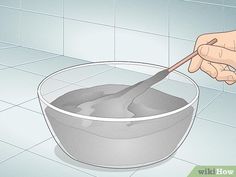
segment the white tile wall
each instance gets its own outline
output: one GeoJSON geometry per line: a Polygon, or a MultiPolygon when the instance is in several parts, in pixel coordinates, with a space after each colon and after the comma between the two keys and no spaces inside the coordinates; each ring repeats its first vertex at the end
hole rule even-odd
{"type": "Polygon", "coordinates": [[[73,57],[86,60],[92,61],[109,60],[113,60],[114,58],[114,28],[105,26],[86,23],[73,20],[67,20],[66,18],[65,23],[65,33],[64,54],[67,56],[73,57]]]}
{"type": "Polygon", "coordinates": [[[159,0],[144,0],[146,1],[138,0],[117,0],[116,5],[116,25],[122,27],[133,29],[150,32],[160,34],[167,35],[168,33],[168,0],[167,1],[159,0]]]}
{"type": "Polygon", "coordinates": [[[168,38],[162,36],[149,34],[133,31],[122,29],[116,29],[116,60],[127,60],[152,63],[164,66],[168,66],[168,38]]]}
{"type": "Polygon", "coordinates": [[[0,0],[0,5],[5,6],[17,8],[20,8],[21,0],[0,0]]]}
{"type": "Polygon", "coordinates": [[[20,11],[14,9],[6,8],[0,6],[0,40],[6,42],[17,44],[19,44],[19,25],[20,11]]]}
{"type": "Polygon", "coordinates": [[[21,19],[21,40],[22,46],[24,46],[34,48],[41,50],[52,52],[52,53],[63,54],[63,19],[46,15],[38,14],[27,12],[22,12],[21,19]]]}
{"type": "Polygon", "coordinates": [[[63,16],[63,0],[30,0],[21,0],[22,2],[22,9],[27,10],[29,10],[42,13],[50,14],[52,15],[63,16]]]}
{"type": "Polygon", "coordinates": [[[188,2],[181,0],[173,0],[170,4],[170,35],[178,38],[194,40],[200,35],[204,33],[215,32],[224,30],[223,29],[223,7],[218,5],[212,5],[194,2],[188,2]]]}
{"type": "Polygon", "coordinates": [[[65,0],[64,3],[64,14],[66,18],[79,19],[77,20],[87,21],[104,24],[111,25],[115,24],[114,23],[114,0],[70,0],[65,0]]]}

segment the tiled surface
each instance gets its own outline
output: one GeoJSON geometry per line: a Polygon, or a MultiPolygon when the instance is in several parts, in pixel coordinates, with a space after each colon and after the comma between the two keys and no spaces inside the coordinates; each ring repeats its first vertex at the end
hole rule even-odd
{"type": "Polygon", "coordinates": [[[27,152],[24,152],[18,156],[7,161],[1,164],[0,163],[0,168],[1,174],[5,177],[18,177],[20,173],[21,174],[25,176],[23,177],[33,177],[31,176],[38,177],[43,177],[41,176],[49,177],[56,176],[77,177],[91,177],[91,175],[87,174],[87,173],[70,168],[41,157],[27,152]],[[11,168],[14,167],[14,170],[11,168]]]}
{"type": "Polygon", "coordinates": [[[11,7],[18,8],[20,7],[21,0],[0,0],[0,5],[11,7]]]}
{"type": "Polygon", "coordinates": [[[16,47],[13,45],[9,44],[0,42],[0,49],[11,48],[12,47],[16,47]]]}
{"type": "Polygon", "coordinates": [[[184,39],[194,40],[200,35],[204,33],[215,32],[224,30],[223,29],[224,22],[223,19],[223,6],[204,4],[200,3],[190,2],[179,0],[174,0],[170,5],[170,35],[176,37],[184,39]],[[217,18],[215,18],[216,13],[217,14],[217,18]]]}
{"type": "Polygon", "coordinates": [[[66,18],[70,18],[75,19],[92,22],[110,25],[113,25],[114,23],[114,0],[98,0],[100,1],[89,0],[83,1],[85,0],[68,0],[64,1],[64,14],[66,18]]]}
{"type": "Polygon", "coordinates": [[[214,102],[207,107],[207,109],[203,110],[199,115],[199,117],[222,123],[232,126],[236,127],[236,117],[235,119],[236,111],[235,107],[236,103],[236,95],[231,93],[224,93],[218,97],[217,98],[214,102]]]}
{"type": "Polygon", "coordinates": [[[30,150],[30,151],[42,156],[46,157],[50,159],[54,160],[63,164],[68,165],[79,170],[86,171],[86,172],[96,176],[99,177],[128,177],[132,174],[135,169],[127,170],[113,170],[105,169],[97,167],[90,166],[71,159],[71,158],[66,155],[59,147],[56,143],[54,139],[51,139],[31,149],[30,150]]]}
{"type": "Polygon", "coordinates": [[[165,162],[158,165],[153,165],[153,167],[150,167],[142,168],[135,172],[132,176],[133,177],[143,177],[165,176],[184,177],[188,175],[191,171],[193,169],[194,165],[174,158],[170,159],[165,162]],[[176,169],[174,170],[169,170],[171,169],[176,169]]]}
{"type": "Polygon", "coordinates": [[[0,163],[17,154],[23,151],[22,149],[16,147],[5,143],[0,141],[0,163]]]}
{"type": "Polygon", "coordinates": [[[19,44],[20,40],[20,19],[20,11],[13,9],[6,8],[2,7],[0,7],[0,27],[1,25],[0,34],[0,40],[3,41],[16,44],[19,44]]]}
{"type": "Polygon", "coordinates": [[[13,106],[14,106],[14,105],[1,101],[0,102],[0,112],[13,106]]]}
{"type": "Polygon", "coordinates": [[[51,58],[47,60],[43,60],[38,62],[28,64],[17,67],[18,68],[27,71],[43,75],[47,76],[48,75],[61,69],[72,66],[81,64],[86,63],[86,61],[72,58],[63,56],[59,56],[57,57],[51,58]]]}
{"type": "Polygon", "coordinates": [[[46,15],[32,13],[30,12],[22,12],[21,15],[21,44],[24,46],[34,48],[59,54],[63,54],[63,19],[46,15]]]}
{"type": "Polygon", "coordinates": [[[168,31],[168,1],[152,0],[143,1],[129,0],[120,0],[116,1],[116,26],[132,29],[149,32],[158,34],[167,35],[168,31]]]}
{"type": "Polygon", "coordinates": [[[236,23],[235,25],[234,20],[236,17],[236,1],[234,1],[235,5],[235,7],[224,7],[224,31],[229,31],[236,30],[236,23]]]}
{"type": "Polygon", "coordinates": [[[41,114],[42,114],[42,113],[39,102],[38,98],[35,98],[31,100],[19,105],[20,106],[24,108],[26,108],[30,110],[32,110],[41,114]]]}
{"type": "Polygon", "coordinates": [[[5,70],[0,70],[1,90],[0,96],[0,100],[8,101],[9,102],[14,104],[18,104],[22,102],[26,101],[35,97],[38,84],[43,78],[43,77],[29,73],[13,69],[3,69],[5,70]]]}
{"type": "Polygon", "coordinates": [[[25,48],[19,47],[15,47],[17,48],[11,48],[0,50],[0,64],[8,66],[14,66],[26,63],[34,62],[38,60],[45,59],[56,56],[58,56],[55,54],[44,52],[37,50],[25,48]]]}
{"type": "Polygon", "coordinates": [[[236,150],[235,152],[236,143],[235,145],[236,139],[236,129],[230,127],[200,119],[196,119],[191,131],[186,140],[177,152],[175,156],[179,158],[187,160],[200,165],[236,165],[236,158],[231,158],[236,156],[236,150]]]}
{"type": "Polygon", "coordinates": [[[116,29],[116,54],[115,59],[118,60],[122,60],[135,61],[153,63],[158,65],[167,66],[168,64],[168,41],[167,37],[160,36],[158,35],[146,34],[138,32],[126,30],[124,29],[116,29]]]}
{"type": "Polygon", "coordinates": [[[111,27],[104,26],[75,21],[76,20],[65,20],[65,32],[64,50],[64,54],[67,56],[83,59],[91,61],[112,60],[114,59],[114,29],[111,27]]]}
{"type": "Polygon", "coordinates": [[[51,137],[51,135],[46,125],[42,115],[17,107],[15,107],[2,112],[0,112],[0,140],[7,142],[22,148],[28,148],[37,144],[51,137]]]}
{"type": "Polygon", "coordinates": [[[54,15],[63,16],[63,0],[50,0],[52,1],[44,0],[39,1],[37,0],[21,0],[22,5],[22,9],[29,10],[37,12],[39,12],[54,15]]]}

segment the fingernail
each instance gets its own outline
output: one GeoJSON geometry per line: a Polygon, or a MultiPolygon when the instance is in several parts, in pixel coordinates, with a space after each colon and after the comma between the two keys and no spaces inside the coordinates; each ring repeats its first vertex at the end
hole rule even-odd
{"type": "Polygon", "coordinates": [[[205,56],[207,56],[209,48],[210,47],[204,46],[200,46],[199,52],[200,50],[200,55],[205,56]]]}

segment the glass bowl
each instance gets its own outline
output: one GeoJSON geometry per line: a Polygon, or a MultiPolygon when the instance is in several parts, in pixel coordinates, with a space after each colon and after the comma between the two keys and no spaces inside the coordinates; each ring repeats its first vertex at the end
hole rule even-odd
{"type": "MultiPolygon", "coordinates": [[[[194,121],[198,103],[199,89],[195,82],[185,75],[175,71],[170,73],[168,77],[153,86],[152,88],[183,99],[188,103],[185,105],[162,114],[135,118],[112,118],[96,117],[81,115],[63,109],[52,103],[59,97],[71,91],[84,88],[107,84],[113,84],[132,85],[153,75],[159,71],[165,69],[164,67],[152,64],[127,61],[106,61],[79,65],[63,69],[52,74],[45,78],[40,84],[38,88],[38,96],[43,114],[47,124],[56,142],[63,151],[72,158],[81,162],[97,166],[115,168],[129,168],[142,166],[152,164],[166,159],[172,155],[181,145],[187,136],[191,128],[194,121]]],[[[83,99],[75,96],[74,99],[64,100],[66,104],[81,99],[83,99]]],[[[164,101],[156,99],[160,102],[164,101]]]]}

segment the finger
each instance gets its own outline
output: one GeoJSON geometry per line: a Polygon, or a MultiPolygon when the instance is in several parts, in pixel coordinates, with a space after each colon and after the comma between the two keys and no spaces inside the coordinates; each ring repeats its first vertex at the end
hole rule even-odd
{"type": "Polygon", "coordinates": [[[236,81],[236,74],[234,72],[230,71],[225,71],[225,70],[217,73],[219,74],[216,76],[216,79],[219,81],[236,81]]]}
{"type": "Polygon", "coordinates": [[[201,45],[198,49],[198,54],[204,59],[212,62],[226,64],[231,66],[235,68],[236,68],[236,52],[235,52],[231,50],[225,49],[226,48],[210,45],[201,45]]]}
{"type": "Polygon", "coordinates": [[[224,81],[229,85],[231,85],[235,83],[236,81],[224,81]]]}
{"type": "Polygon", "coordinates": [[[211,63],[205,60],[204,59],[201,66],[201,70],[203,71],[213,78],[217,77],[218,73],[217,69],[212,65],[211,64],[211,63]]]}
{"type": "Polygon", "coordinates": [[[195,57],[191,59],[189,66],[188,71],[192,73],[197,71],[197,69],[198,71],[202,63],[203,59],[198,55],[196,56],[195,57]]]}

